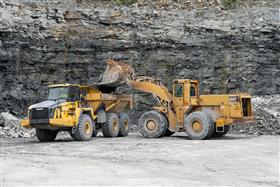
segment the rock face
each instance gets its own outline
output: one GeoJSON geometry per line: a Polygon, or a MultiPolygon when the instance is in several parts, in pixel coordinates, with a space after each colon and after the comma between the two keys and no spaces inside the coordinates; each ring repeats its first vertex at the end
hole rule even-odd
{"type": "MultiPolygon", "coordinates": [[[[245,91],[254,94],[274,94],[280,92],[280,42],[279,7],[255,7],[227,11],[217,8],[185,10],[176,11],[176,9],[164,10],[157,10],[144,6],[116,7],[106,6],[102,3],[98,6],[81,4],[77,1],[72,0],[62,1],[35,1],[0,0],[0,76],[1,80],[0,89],[0,111],[6,111],[21,116],[30,104],[43,99],[48,84],[69,82],[74,83],[91,83],[96,81],[105,68],[107,58],[124,61],[134,66],[138,74],[160,77],[166,85],[171,85],[173,78],[184,78],[199,79],[202,93],[217,93],[226,91],[226,80],[231,79],[229,86],[230,91],[245,91]]],[[[147,98],[140,94],[136,96],[136,103],[147,103],[147,98]]]]}

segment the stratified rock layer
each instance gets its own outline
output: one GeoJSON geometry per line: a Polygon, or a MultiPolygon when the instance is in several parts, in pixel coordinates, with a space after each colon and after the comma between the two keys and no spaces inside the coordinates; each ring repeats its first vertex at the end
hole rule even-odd
{"type": "MultiPolygon", "coordinates": [[[[229,86],[230,91],[245,91],[254,94],[275,94],[280,92],[280,53],[279,7],[251,7],[228,11],[213,8],[198,10],[156,10],[146,6],[117,7],[107,6],[82,5],[70,0],[64,1],[20,1],[12,0],[6,1],[0,0],[0,76],[1,80],[0,89],[0,111],[6,111],[21,116],[28,105],[42,99],[48,84],[68,82],[73,83],[93,83],[105,69],[107,59],[121,60],[134,66],[138,74],[157,77],[161,78],[166,85],[171,85],[174,78],[184,78],[199,79],[202,93],[217,93],[226,91],[226,80],[231,79],[229,86]]],[[[150,99],[139,93],[136,97],[136,103],[140,104],[136,111],[140,111],[146,102],[150,105],[150,99]]],[[[129,90],[120,89],[121,93],[133,93],[129,90]]]]}

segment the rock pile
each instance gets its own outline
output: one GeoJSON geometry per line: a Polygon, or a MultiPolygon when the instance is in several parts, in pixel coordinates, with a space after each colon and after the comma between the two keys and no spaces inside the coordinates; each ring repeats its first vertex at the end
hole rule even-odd
{"type": "Polygon", "coordinates": [[[34,129],[31,129],[21,128],[20,124],[20,120],[11,114],[6,112],[2,112],[0,115],[0,137],[3,138],[1,137],[7,138],[5,137],[20,138],[27,138],[34,137],[35,135],[35,133],[34,129]]]}
{"type": "Polygon", "coordinates": [[[273,95],[269,96],[257,96],[252,99],[253,106],[254,112],[254,116],[256,117],[256,121],[257,121],[256,125],[249,125],[237,126],[232,128],[231,133],[236,134],[244,134],[257,136],[260,135],[280,135],[280,95],[273,95]]]}

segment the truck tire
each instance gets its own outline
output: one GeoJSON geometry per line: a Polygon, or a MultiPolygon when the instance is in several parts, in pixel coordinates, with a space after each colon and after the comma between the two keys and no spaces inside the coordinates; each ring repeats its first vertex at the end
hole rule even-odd
{"type": "Polygon", "coordinates": [[[162,136],[172,136],[175,132],[170,131],[168,128],[167,129],[164,135],[162,136]]]}
{"type": "Polygon", "coordinates": [[[117,137],[119,133],[119,119],[117,115],[118,114],[112,113],[107,113],[106,116],[106,122],[101,125],[102,132],[104,137],[117,137]]]}
{"type": "Polygon", "coordinates": [[[91,139],[95,126],[94,121],[92,121],[91,117],[87,114],[83,114],[80,118],[78,123],[76,127],[71,131],[71,135],[75,140],[80,141],[87,141],[91,139]]]}
{"type": "Polygon", "coordinates": [[[129,128],[130,122],[129,115],[126,113],[120,113],[119,116],[119,132],[118,136],[121,137],[123,137],[128,136],[129,132],[129,128]]]}
{"type": "Polygon", "coordinates": [[[36,129],[36,135],[39,141],[43,142],[50,141],[54,141],[58,133],[58,131],[51,130],[45,129],[36,129]]]}
{"type": "Polygon", "coordinates": [[[221,137],[228,133],[230,130],[231,126],[229,125],[225,125],[224,128],[224,132],[217,132],[215,127],[212,137],[221,137]]]}
{"type": "Polygon", "coordinates": [[[190,114],[185,117],[184,126],[187,133],[190,139],[195,140],[202,140],[211,137],[213,133],[214,129],[214,124],[213,122],[207,114],[203,112],[198,111],[190,114]]]}
{"type": "Polygon", "coordinates": [[[142,115],[139,120],[139,123],[138,127],[140,132],[144,137],[149,138],[158,138],[164,135],[165,134],[167,129],[168,123],[165,117],[160,113],[156,111],[148,111],[143,114],[142,115]]]}

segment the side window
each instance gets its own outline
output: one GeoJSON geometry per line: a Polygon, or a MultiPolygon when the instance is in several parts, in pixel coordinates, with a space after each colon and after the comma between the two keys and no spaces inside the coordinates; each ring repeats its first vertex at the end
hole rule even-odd
{"type": "Polygon", "coordinates": [[[196,90],[194,85],[192,84],[191,83],[190,90],[190,96],[196,96],[196,90]]]}
{"type": "Polygon", "coordinates": [[[181,84],[176,84],[175,87],[175,91],[174,89],[175,93],[175,97],[183,97],[183,85],[181,84]]]}
{"type": "Polygon", "coordinates": [[[69,99],[72,100],[79,100],[80,98],[79,88],[77,87],[70,87],[69,90],[69,99]]]}
{"type": "Polygon", "coordinates": [[[82,99],[84,99],[82,100],[86,99],[87,94],[87,90],[83,90],[85,89],[81,90],[81,94],[80,94],[82,99]]]}

